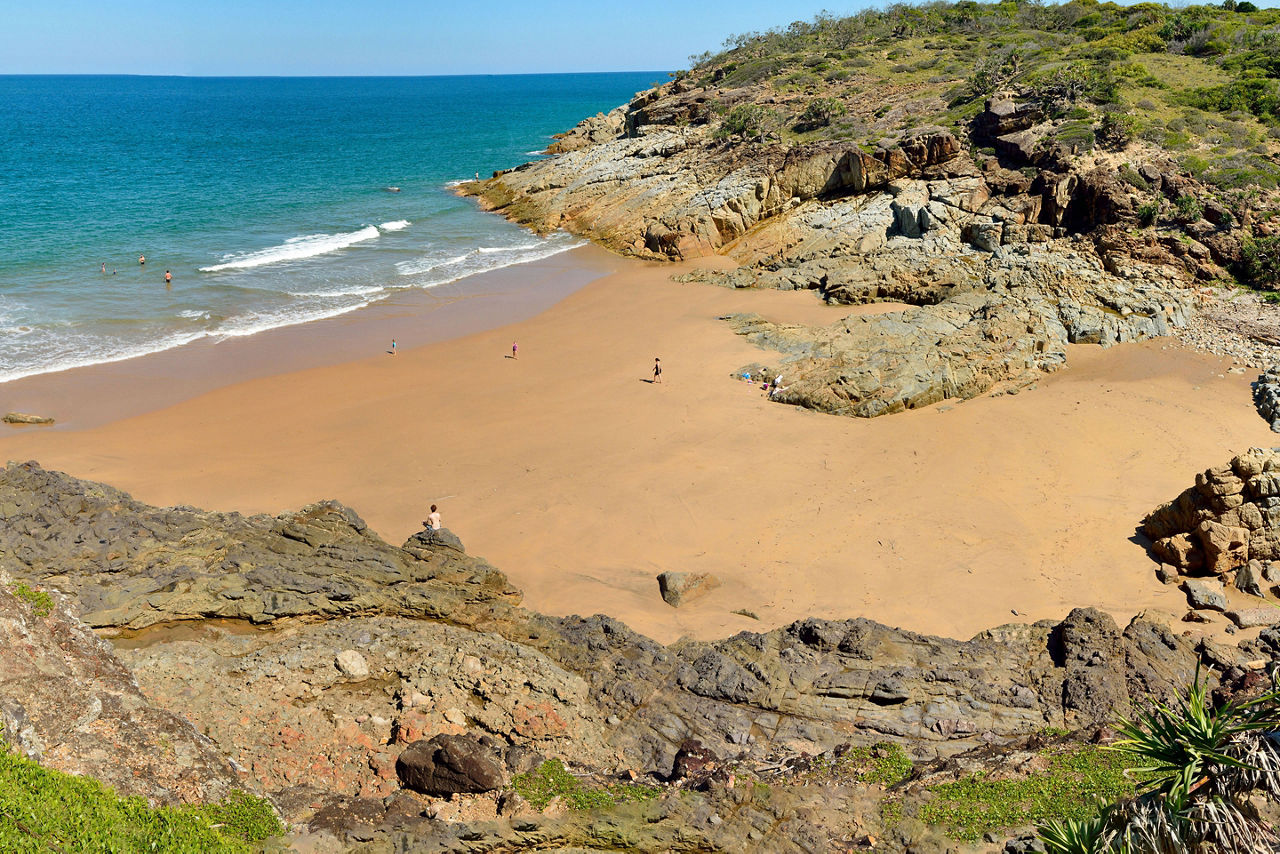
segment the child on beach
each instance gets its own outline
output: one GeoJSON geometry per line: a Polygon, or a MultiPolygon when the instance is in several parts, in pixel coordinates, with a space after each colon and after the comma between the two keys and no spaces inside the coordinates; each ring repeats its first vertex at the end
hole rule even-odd
{"type": "Polygon", "coordinates": [[[512,358],[517,360],[518,356],[518,344],[515,342],[513,342],[512,347],[512,358]]]}
{"type": "Polygon", "coordinates": [[[397,343],[394,338],[391,343],[390,350],[390,354],[394,356],[397,351],[397,343]]]}
{"type": "Polygon", "coordinates": [[[655,357],[655,363],[653,369],[653,383],[661,383],[662,368],[659,357],[655,357]]]}

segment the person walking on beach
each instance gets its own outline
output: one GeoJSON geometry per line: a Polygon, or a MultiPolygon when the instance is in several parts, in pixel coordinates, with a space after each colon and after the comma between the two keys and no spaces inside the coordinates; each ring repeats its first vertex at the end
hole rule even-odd
{"type": "Polygon", "coordinates": [[[145,265],[146,261],[145,256],[146,255],[140,254],[139,258],[139,262],[140,266],[141,266],[145,265]]]}
{"type": "Polygon", "coordinates": [[[427,520],[424,519],[423,526],[434,532],[440,530],[442,526],[441,517],[436,505],[432,504],[427,520]]]}
{"type": "Polygon", "coordinates": [[[661,383],[662,368],[659,357],[655,357],[655,361],[653,369],[653,383],[661,383]]]}
{"type": "Polygon", "coordinates": [[[391,343],[390,354],[394,356],[397,351],[397,343],[394,338],[391,343]]]}
{"type": "Polygon", "coordinates": [[[171,286],[172,278],[171,272],[168,270],[166,270],[164,276],[165,281],[167,287],[171,286]]]}
{"type": "Polygon", "coordinates": [[[518,344],[515,342],[513,342],[512,347],[512,359],[518,359],[518,344]]]}

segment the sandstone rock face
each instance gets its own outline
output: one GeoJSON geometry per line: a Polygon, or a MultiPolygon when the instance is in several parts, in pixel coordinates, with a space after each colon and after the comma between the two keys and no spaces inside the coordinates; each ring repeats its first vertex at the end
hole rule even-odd
{"type": "Polygon", "coordinates": [[[657,576],[661,597],[671,606],[678,607],[684,603],[700,596],[719,586],[720,582],[715,576],[704,573],[688,573],[668,571],[657,576]]]}
{"type": "Polygon", "coordinates": [[[1238,627],[1243,629],[1275,625],[1280,622],[1280,609],[1273,607],[1261,607],[1257,608],[1242,609],[1226,612],[1226,616],[1238,627]]]}
{"type": "Polygon", "coordinates": [[[461,544],[439,537],[425,543],[418,534],[402,550],[385,543],[351,510],[335,502],[322,502],[279,517],[207,513],[187,507],[149,508],[110,487],[76,481],[33,464],[10,464],[0,471],[0,515],[6,520],[0,568],[54,586],[75,598],[88,625],[139,628],[160,622],[207,617],[224,617],[267,623],[282,617],[311,615],[338,616],[376,612],[452,619],[462,622],[481,618],[494,604],[519,602],[519,595],[496,569],[459,551],[461,544]]]}
{"type": "Polygon", "coordinates": [[[223,800],[239,784],[238,776],[213,743],[179,714],[159,708],[144,696],[129,671],[106,644],[77,620],[66,599],[54,593],[46,616],[42,604],[13,594],[19,582],[0,572],[0,722],[5,742],[42,765],[69,773],[97,777],[123,795],[138,795],[157,805],[223,800]]]}
{"type": "Polygon", "coordinates": [[[1255,448],[1232,459],[1228,464],[1212,468],[1196,476],[1196,483],[1174,500],[1157,508],[1143,520],[1142,533],[1153,541],[1152,551],[1158,558],[1186,573],[1205,571],[1220,575],[1236,570],[1253,560],[1266,563],[1280,558],[1280,450],[1255,448]]]}
{"type": "Polygon", "coordinates": [[[461,736],[439,735],[429,740],[417,741],[407,747],[396,760],[396,773],[404,786],[424,794],[446,796],[456,793],[492,791],[503,786],[507,779],[503,763],[492,751],[474,739],[461,736]]]}

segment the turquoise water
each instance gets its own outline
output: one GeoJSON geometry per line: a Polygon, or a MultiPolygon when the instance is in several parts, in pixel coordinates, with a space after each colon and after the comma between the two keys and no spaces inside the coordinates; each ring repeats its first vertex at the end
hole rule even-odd
{"type": "Polygon", "coordinates": [[[535,159],[553,135],[588,115],[611,108],[667,76],[659,71],[638,73],[404,78],[254,78],[0,77],[0,383],[28,375],[155,352],[205,337],[243,335],[350,311],[405,288],[429,288],[476,273],[546,256],[578,244],[566,234],[540,239],[450,194],[449,183],[535,159]]]}

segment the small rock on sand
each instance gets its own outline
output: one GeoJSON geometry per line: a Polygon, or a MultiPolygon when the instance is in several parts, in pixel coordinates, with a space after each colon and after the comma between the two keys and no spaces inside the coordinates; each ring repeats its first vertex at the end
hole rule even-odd
{"type": "Polygon", "coordinates": [[[9,412],[2,417],[3,422],[11,424],[53,424],[56,420],[51,417],[42,416],[31,414],[15,412],[9,412]]]}
{"type": "Polygon", "coordinates": [[[685,602],[701,596],[720,585],[720,580],[713,575],[705,573],[690,573],[667,571],[657,576],[662,598],[671,606],[678,607],[685,602]]]}

